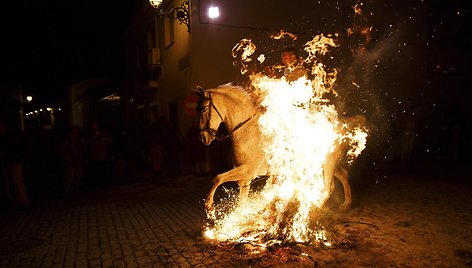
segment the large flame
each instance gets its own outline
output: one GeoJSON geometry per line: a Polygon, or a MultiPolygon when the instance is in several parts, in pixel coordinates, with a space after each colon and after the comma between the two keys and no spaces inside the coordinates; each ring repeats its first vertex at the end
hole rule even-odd
{"type": "MultiPolygon", "coordinates": [[[[328,52],[329,48],[337,46],[330,36],[319,35],[305,44],[305,50],[309,55],[304,61],[311,64],[310,79],[304,76],[295,81],[289,82],[285,78],[275,79],[260,74],[252,76],[252,87],[262,100],[260,104],[264,111],[258,121],[262,134],[262,143],[269,166],[271,176],[262,190],[234,203],[220,205],[223,209],[217,210],[217,214],[212,214],[214,225],[205,229],[204,234],[207,238],[222,241],[252,241],[265,244],[270,241],[281,241],[304,242],[316,240],[326,240],[323,229],[311,220],[310,216],[313,211],[323,206],[331,193],[331,178],[325,177],[324,170],[327,158],[334,150],[340,150],[340,143],[350,146],[347,153],[351,160],[362,152],[365,146],[367,135],[365,129],[358,127],[350,130],[348,125],[341,122],[335,108],[325,96],[328,93],[335,93],[333,87],[336,80],[337,69],[327,73],[325,66],[317,59],[328,52]]],[[[250,46],[245,42],[245,47],[250,46]]]]}

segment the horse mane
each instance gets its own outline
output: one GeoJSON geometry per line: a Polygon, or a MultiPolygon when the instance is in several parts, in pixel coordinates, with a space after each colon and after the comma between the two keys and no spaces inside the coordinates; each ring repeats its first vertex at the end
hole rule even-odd
{"type": "Polygon", "coordinates": [[[210,92],[224,95],[240,103],[249,105],[253,107],[255,107],[255,105],[253,99],[252,99],[250,94],[242,87],[241,86],[237,86],[231,83],[226,83],[228,84],[221,85],[214,89],[210,89],[210,92]]]}

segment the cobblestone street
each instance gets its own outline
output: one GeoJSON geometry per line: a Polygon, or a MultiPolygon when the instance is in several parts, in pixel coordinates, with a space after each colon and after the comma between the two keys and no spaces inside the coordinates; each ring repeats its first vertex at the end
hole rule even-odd
{"type": "MultiPolygon", "coordinates": [[[[114,186],[102,191],[82,194],[73,198],[42,201],[23,211],[13,211],[0,215],[0,267],[250,267],[460,267],[472,265],[472,191],[470,186],[460,182],[450,182],[419,180],[406,177],[392,177],[370,184],[361,191],[354,191],[354,207],[349,213],[337,214],[326,208],[326,230],[332,246],[314,245],[287,245],[265,249],[252,245],[213,244],[202,239],[201,230],[204,223],[203,200],[210,186],[209,179],[189,177],[178,178],[114,186]]],[[[335,203],[340,193],[336,191],[331,203],[335,203]]]]}

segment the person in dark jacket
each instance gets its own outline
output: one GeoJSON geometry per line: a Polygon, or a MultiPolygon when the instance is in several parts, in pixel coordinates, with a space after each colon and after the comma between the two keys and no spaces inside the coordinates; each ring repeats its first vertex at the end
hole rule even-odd
{"type": "Polygon", "coordinates": [[[7,126],[4,124],[0,124],[0,148],[1,168],[3,189],[5,196],[13,207],[24,207],[29,205],[30,203],[24,182],[23,172],[24,150],[24,146],[21,134],[17,132],[15,128],[10,128],[7,132],[7,126]]]}

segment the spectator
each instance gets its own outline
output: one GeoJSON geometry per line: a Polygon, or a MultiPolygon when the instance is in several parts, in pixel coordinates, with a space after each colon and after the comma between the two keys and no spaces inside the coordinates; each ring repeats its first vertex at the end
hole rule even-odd
{"type": "Polygon", "coordinates": [[[180,143],[181,139],[177,128],[173,126],[164,118],[160,116],[158,123],[159,132],[162,138],[164,152],[163,167],[163,176],[175,176],[180,175],[180,159],[179,155],[180,151],[180,143]]]}
{"type": "Polygon", "coordinates": [[[83,142],[80,137],[80,128],[77,126],[72,126],[69,131],[68,135],[59,145],[59,155],[62,159],[64,164],[63,183],[63,192],[65,196],[79,192],[82,177],[83,173],[84,155],[84,146],[83,142]]]}
{"type": "Polygon", "coordinates": [[[158,132],[154,131],[150,145],[148,157],[148,159],[151,169],[155,176],[156,175],[160,175],[162,171],[163,149],[161,138],[158,132]]]}
{"type": "Polygon", "coordinates": [[[2,172],[3,188],[5,196],[13,207],[21,206],[22,207],[28,206],[30,203],[24,182],[23,172],[24,150],[25,150],[22,137],[13,127],[7,133],[7,129],[6,125],[2,124],[0,126],[0,152],[2,160],[2,172]]]}
{"type": "Polygon", "coordinates": [[[88,178],[92,187],[94,188],[98,187],[102,188],[106,188],[108,184],[108,177],[109,173],[108,171],[110,158],[108,148],[113,141],[106,131],[102,130],[98,124],[95,121],[92,125],[92,132],[90,137],[86,141],[88,148],[88,178]]]}
{"type": "MultiPolygon", "coordinates": [[[[2,189],[5,187],[6,183],[4,182],[7,178],[6,179],[7,171],[6,173],[7,159],[6,161],[7,147],[8,142],[7,139],[7,129],[6,125],[0,122],[0,180],[2,183],[0,186],[2,190],[0,193],[2,195],[2,199],[7,197],[6,196],[4,196],[6,193],[6,189],[2,189]]],[[[4,200],[2,200],[2,203],[4,203],[4,200]]]]}
{"type": "Polygon", "coordinates": [[[192,166],[193,171],[196,176],[203,176],[207,174],[207,156],[206,147],[200,140],[200,132],[198,126],[198,120],[195,118],[193,118],[192,123],[187,132],[187,134],[189,145],[190,155],[192,166]]]}

